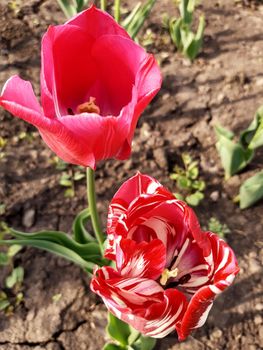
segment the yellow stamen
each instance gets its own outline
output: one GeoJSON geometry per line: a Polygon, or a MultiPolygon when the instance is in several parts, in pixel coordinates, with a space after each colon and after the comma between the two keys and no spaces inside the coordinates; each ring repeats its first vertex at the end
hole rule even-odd
{"type": "Polygon", "coordinates": [[[88,102],[86,102],[82,104],[78,105],[77,109],[77,113],[93,113],[100,114],[100,109],[96,104],[96,98],[94,97],[90,97],[88,102]]]}
{"type": "Polygon", "coordinates": [[[178,273],[178,268],[174,268],[176,269],[169,271],[171,270],[165,269],[163,272],[161,276],[160,283],[160,284],[164,286],[167,282],[169,278],[173,277],[173,278],[177,277],[178,273]]]}

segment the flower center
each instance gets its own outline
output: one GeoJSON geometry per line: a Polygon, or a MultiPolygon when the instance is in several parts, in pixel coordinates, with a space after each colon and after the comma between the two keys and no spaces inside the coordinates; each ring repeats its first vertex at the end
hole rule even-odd
{"type": "Polygon", "coordinates": [[[100,109],[96,104],[96,98],[94,97],[90,97],[88,102],[86,102],[82,104],[78,105],[77,109],[77,113],[93,113],[100,114],[100,109]]]}
{"type": "Polygon", "coordinates": [[[176,268],[172,270],[170,270],[166,268],[163,272],[160,279],[160,284],[164,286],[165,286],[170,277],[174,278],[177,277],[178,273],[178,268],[176,268]]]}

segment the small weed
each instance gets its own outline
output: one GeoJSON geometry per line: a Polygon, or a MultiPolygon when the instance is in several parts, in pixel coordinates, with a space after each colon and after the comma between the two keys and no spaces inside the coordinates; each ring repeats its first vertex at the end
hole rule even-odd
{"type": "Polygon", "coordinates": [[[186,153],[182,154],[182,158],[184,165],[184,169],[176,165],[174,168],[174,173],[170,174],[170,178],[176,181],[176,184],[179,190],[182,190],[183,194],[174,193],[178,199],[185,200],[188,204],[193,206],[197,206],[204,197],[205,182],[199,179],[199,168],[198,161],[193,161],[190,155],[186,153]]]}
{"type": "Polygon", "coordinates": [[[217,218],[213,217],[212,216],[209,220],[208,225],[208,230],[217,234],[219,237],[224,238],[230,233],[230,230],[226,224],[222,224],[217,218]]]}

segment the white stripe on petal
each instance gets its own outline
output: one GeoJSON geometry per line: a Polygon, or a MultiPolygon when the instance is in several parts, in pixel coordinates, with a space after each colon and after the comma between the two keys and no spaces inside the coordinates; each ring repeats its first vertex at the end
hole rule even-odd
{"type": "Polygon", "coordinates": [[[213,303],[211,303],[204,312],[199,319],[198,323],[192,328],[195,329],[201,327],[202,327],[206,320],[208,316],[209,312],[211,309],[213,305],[213,303]]]}
{"type": "Polygon", "coordinates": [[[218,294],[222,293],[222,290],[217,287],[214,285],[209,285],[210,290],[215,294],[218,294]]]}
{"type": "Polygon", "coordinates": [[[230,249],[224,249],[223,247],[224,253],[224,254],[223,258],[220,263],[218,267],[217,268],[214,273],[216,273],[225,266],[228,260],[230,251],[228,250],[230,249]]]}

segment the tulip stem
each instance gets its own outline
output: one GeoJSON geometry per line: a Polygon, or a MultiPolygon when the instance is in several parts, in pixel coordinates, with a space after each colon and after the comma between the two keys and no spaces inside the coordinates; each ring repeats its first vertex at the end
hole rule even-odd
{"type": "Polygon", "coordinates": [[[101,0],[101,9],[104,11],[106,11],[107,5],[107,0],[101,0]]]}
{"type": "Polygon", "coordinates": [[[122,1],[118,0],[115,0],[114,5],[114,16],[117,23],[121,22],[120,21],[120,2],[122,1]]]}
{"type": "Polygon", "coordinates": [[[91,217],[92,224],[94,231],[96,237],[99,244],[102,256],[104,255],[104,240],[105,238],[103,233],[101,227],[100,219],[98,214],[96,202],[95,181],[95,175],[94,170],[88,167],[86,171],[87,179],[87,196],[91,217]]]}

